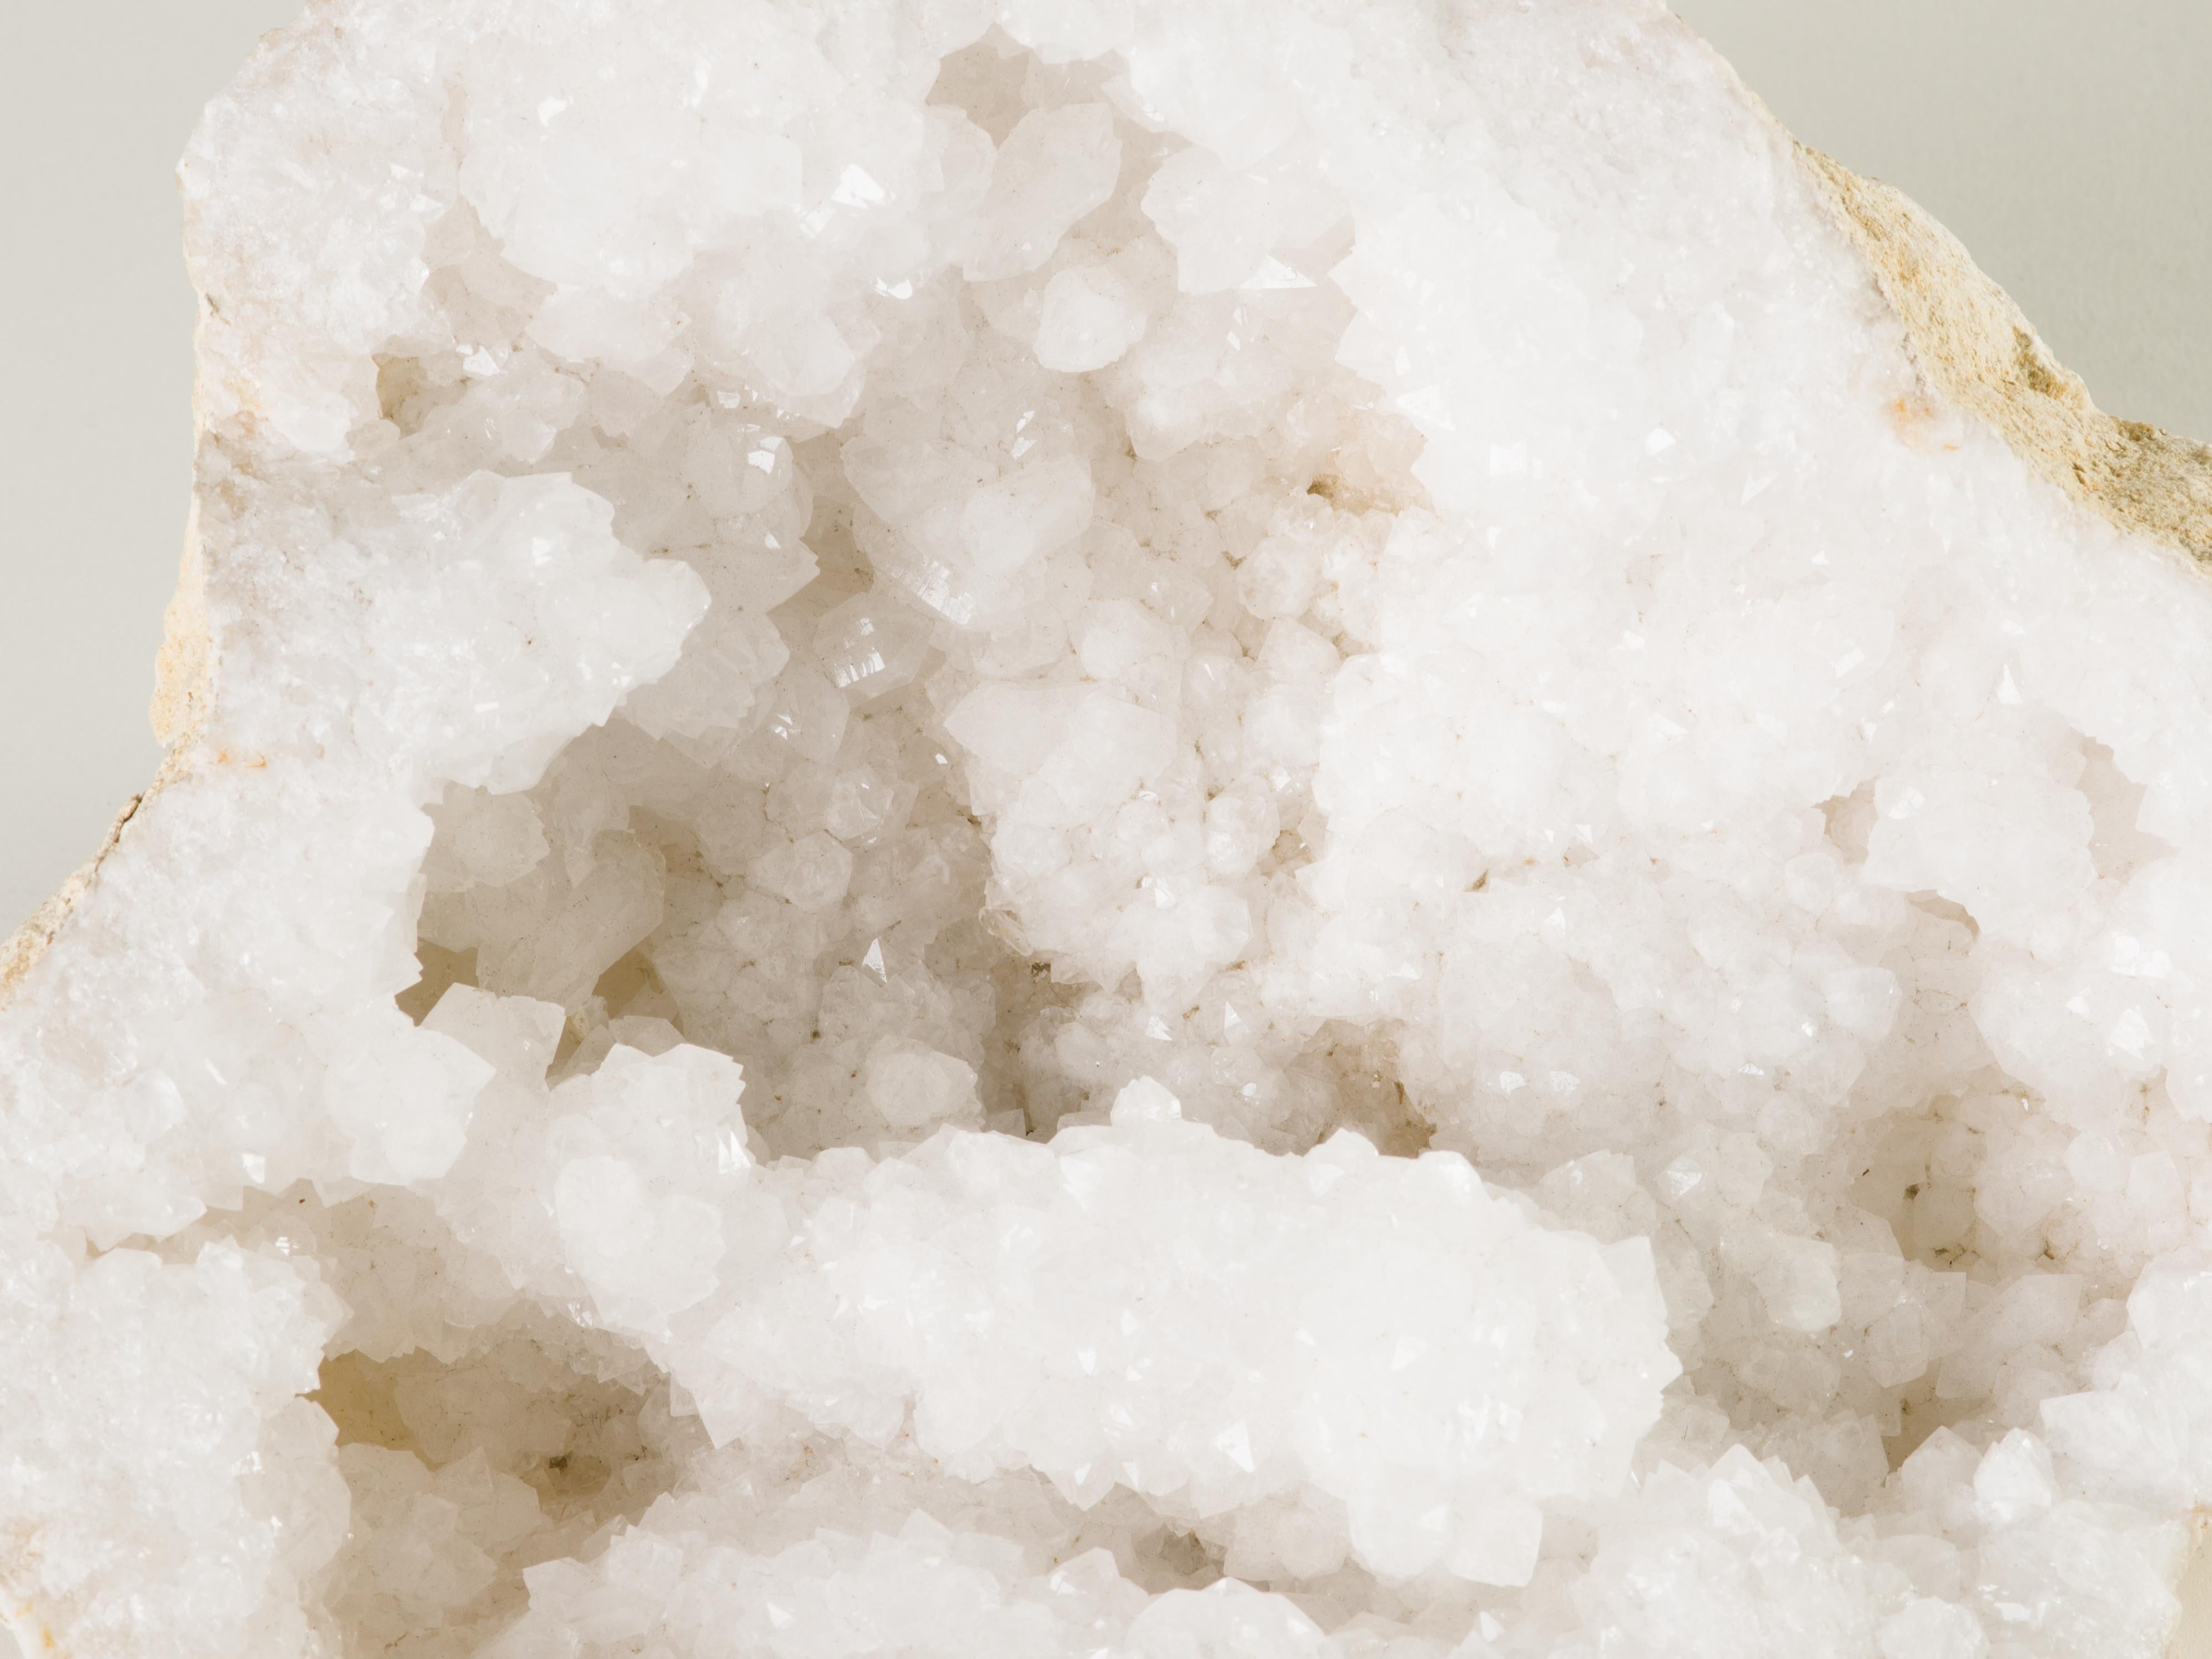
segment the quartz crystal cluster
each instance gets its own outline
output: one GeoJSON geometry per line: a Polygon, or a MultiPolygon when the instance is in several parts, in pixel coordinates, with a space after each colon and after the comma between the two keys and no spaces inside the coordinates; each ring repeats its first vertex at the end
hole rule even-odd
{"type": "Polygon", "coordinates": [[[2169,540],[2100,509],[1946,388],[1814,164],[1651,0],[316,0],[210,109],[182,168],[202,325],[197,506],[156,706],[171,757],[94,867],[12,947],[0,1036],[0,1608],[31,1655],[548,1658],[2156,1659],[2175,1629],[2212,1457],[2212,589],[2169,540]]]}

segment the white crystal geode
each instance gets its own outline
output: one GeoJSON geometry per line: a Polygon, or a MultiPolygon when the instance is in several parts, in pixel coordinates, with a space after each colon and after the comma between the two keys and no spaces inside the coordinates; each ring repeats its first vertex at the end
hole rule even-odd
{"type": "Polygon", "coordinates": [[[1708,52],[1650,0],[319,0],[211,107],[183,167],[202,319],[197,508],[156,708],[170,759],[95,862],[8,948],[0,1066],[0,1601],[33,1656],[1055,1656],[2122,1659],[2164,1650],[2212,1455],[2212,459],[2100,414],[1997,294],[1910,204],[1794,147],[1708,52]]]}

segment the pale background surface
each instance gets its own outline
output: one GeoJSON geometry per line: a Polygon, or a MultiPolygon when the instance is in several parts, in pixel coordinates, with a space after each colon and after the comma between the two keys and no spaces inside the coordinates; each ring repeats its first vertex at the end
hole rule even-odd
{"type": "MultiPolygon", "coordinates": [[[[0,323],[9,395],[0,408],[0,476],[8,512],[0,537],[0,934],[28,913],[96,845],[117,807],[150,777],[159,756],[145,722],[155,650],[182,533],[189,473],[191,298],[179,256],[172,167],[198,113],[262,33],[296,10],[295,0],[72,0],[15,5],[0,40],[0,206],[12,256],[0,262],[0,323]]],[[[2212,8],[2200,0],[2138,0],[2123,8],[2057,0],[1677,0],[1676,9],[1724,53],[1789,127],[1848,165],[1901,187],[1954,230],[2111,411],[2212,440],[2212,103],[2202,93],[2212,61],[2212,8]]]]}
{"type": "MultiPolygon", "coordinates": [[[[0,210],[15,256],[0,262],[0,333],[7,375],[0,470],[8,514],[0,533],[0,936],[27,915],[95,847],[118,805],[149,778],[159,757],[144,719],[163,605],[173,583],[188,487],[191,298],[177,249],[178,211],[170,172],[198,112],[263,32],[297,10],[297,0],[69,0],[67,4],[16,3],[0,38],[0,210]]],[[[1853,167],[1898,185],[1951,227],[2112,411],[2212,439],[2212,103],[2202,93],[2212,61],[2212,7],[2199,0],[2136,0],[2125,7],[2044,0],[1678,0],[1677,9],[1713,42],[1793,131],[1853,167]]]]}

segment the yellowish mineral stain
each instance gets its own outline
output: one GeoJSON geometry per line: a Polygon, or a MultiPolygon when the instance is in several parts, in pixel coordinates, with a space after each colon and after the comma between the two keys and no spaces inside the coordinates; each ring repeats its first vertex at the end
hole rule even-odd
{"type": "Polygon", "coordinates": [[[2202,562],[2212,562],[2212,447],[2099,410],[2081,380],[2061,365],[2004,291],[1977,267],[1957,240],[1900,191],[1859,175],[1802,144],[1797,150],[1823,201],[1861,253],[1904,330],[1916,364],[1932,392],[1994,428],[2041,477],[2123,529],[2161,542],[2202,562]]]}

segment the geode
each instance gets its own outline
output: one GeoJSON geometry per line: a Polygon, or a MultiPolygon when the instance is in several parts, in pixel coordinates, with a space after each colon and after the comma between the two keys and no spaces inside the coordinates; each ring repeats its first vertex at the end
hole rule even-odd
{"type": "Polygon", "coordinates": [[[210,109],[181,171],[202,318],[195,511],[155,711],[169,757],[100,855],[0,957],[0,1593],[29,1654],[857,1659],[859,1656],[1826,1656],[2119,1659],[2164,1651],[2212,1471],[2212,454],[2102,413],[1953,241],[1901,198],[1796,147],[1673,16],[1644,0],[317,0],[210,109]]]}

